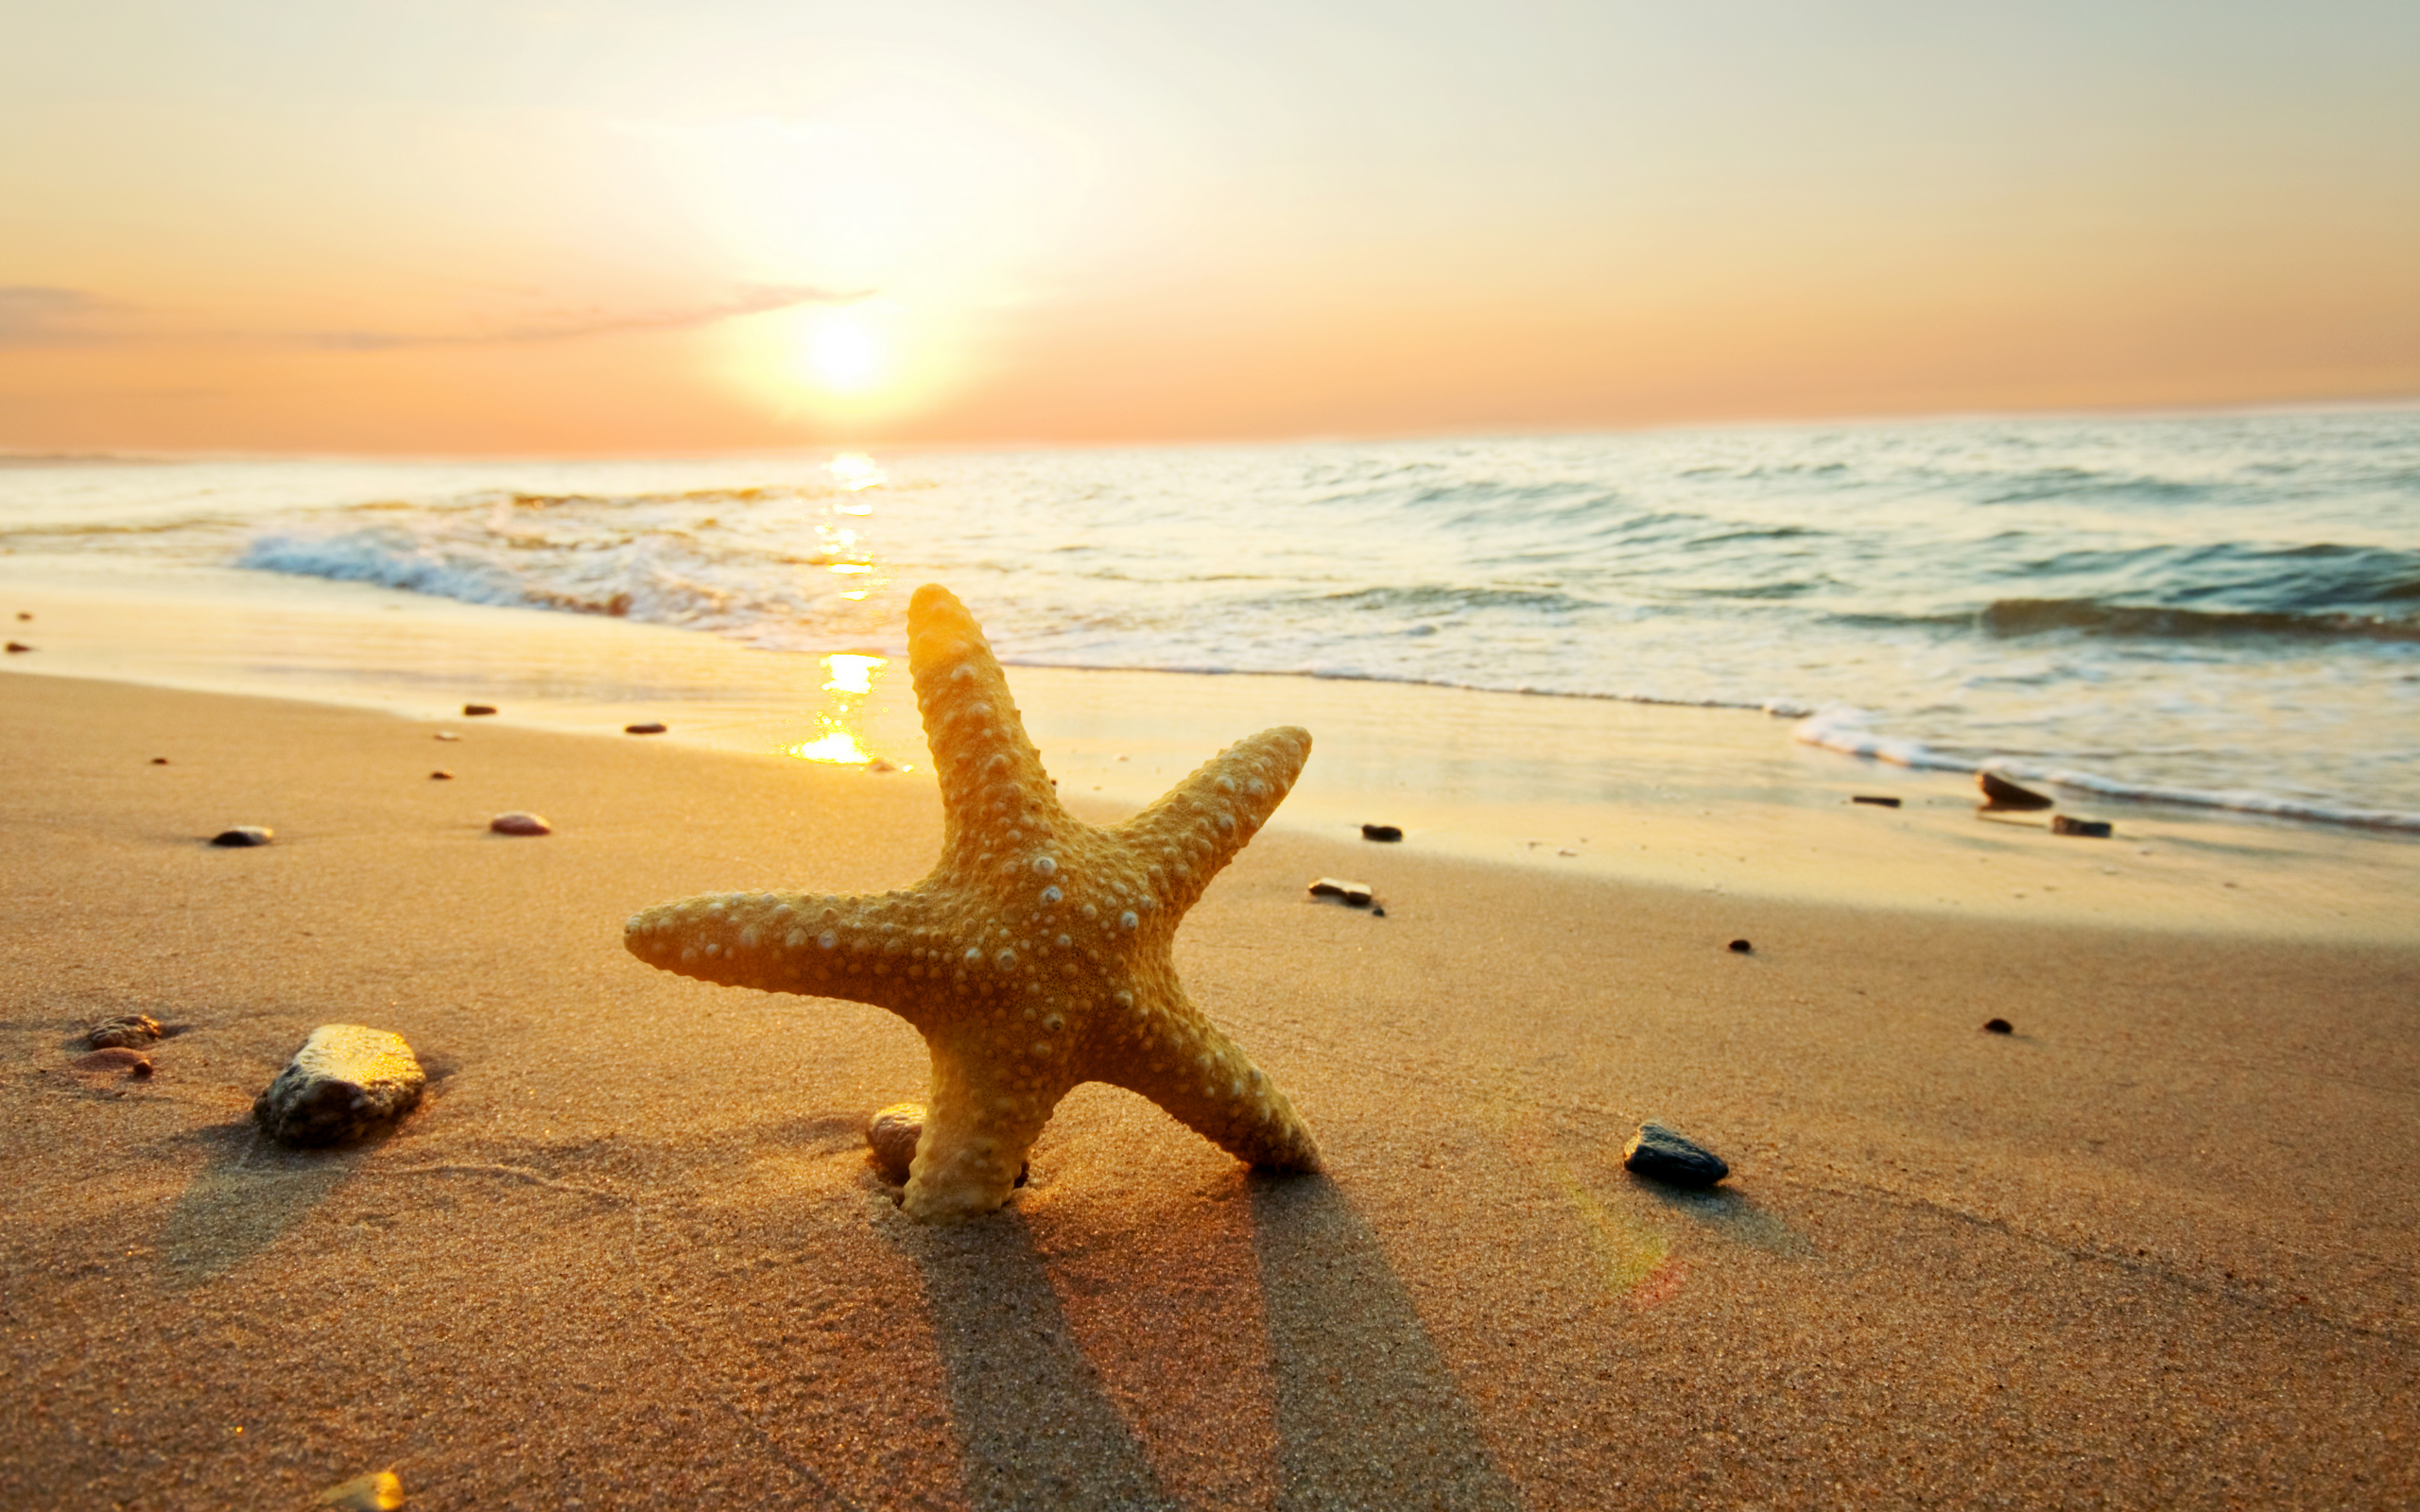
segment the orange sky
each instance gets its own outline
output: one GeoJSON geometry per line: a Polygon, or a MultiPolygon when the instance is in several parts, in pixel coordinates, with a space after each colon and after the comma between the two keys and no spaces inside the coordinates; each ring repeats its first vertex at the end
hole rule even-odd
{"type": "Polygon", "coordinates": [[[1677,8],[1613,5],[145,5],[95,0],[18,19],[0,79],[0,447],[555,454],[772,447],[835,441],[1063,441],[1594,428],[1687,420],[2404,397],[2420,393],[2420,11],[2407,5],[2055,4],[1961,16],[1918,4],[1677,8]]]}

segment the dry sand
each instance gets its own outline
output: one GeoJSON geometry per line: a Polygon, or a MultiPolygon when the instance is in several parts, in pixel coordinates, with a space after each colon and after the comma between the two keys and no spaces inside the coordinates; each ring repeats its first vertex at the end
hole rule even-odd
{"type": "Polygon", "coordinates": [[[417,1507],[834,1506],[1545,1507],[1841,1504],[2399,1505],[2420,1499],[2420,946],[2040,923],[1718,895],[1265,832],[1188,919],[1177,954],[1193,994],[1288,1091],[1325,1145],[1325,1177],[1258,1179],[1137,1098],[1093,1086],[1063,1104],[1008,1211],[952,1230],[906,1223],[864,1158],[864,1118],[922,1086],[922,1045],[879,1009],[713,988],[646,969],[620,949],[620,920],[638,905],[705,889],[900,885],[937,853],[932,788],[914,781],[633,740],[403,720],[358,711],[54,679],[8,678],[0,739],[9,797],[0,837],[0,1505],[298,1508],[329,1483],[392,1467],[417,1507]],[[255,1139],[249,1104],[311,1026],[335,1020],[401,1031],[439,1076],[425,1104],[391,1139],[346,1153],[295,1155],[255,1139]],[[1647,1117],[1701,1137],[1735,1167],[1717,1195],[1658,1191],[1619,1169],[1621,1143],[1647,1117]],[[72,1069],[77,1030],[129,1010],[176,1024],[148,1080],[72,1069]],[[1332,872],[1375,883],[1386,918],[1305,901],[1304,882],[1332,872]],[[556,822],[541,840],[486,834],[487,816],[520,807],[556,822]],[[275,828],[269,848],[215,850],[202,839],[239,822],[275,828]]]}

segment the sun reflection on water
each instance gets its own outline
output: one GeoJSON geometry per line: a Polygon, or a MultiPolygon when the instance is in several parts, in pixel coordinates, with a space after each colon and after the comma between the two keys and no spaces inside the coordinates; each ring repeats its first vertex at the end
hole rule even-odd
{"type": "Polygon", "coordinates": [[[832,653],[820,658],[826,676],[820,688],[827,698],[814,715],[820,732],[816,738],[786,748],[786,753],[802,760],[837,765],[870,765],[878,758],[868,750],[863,701],[873,691],[874,681],[888,666],[889,658],[862,653],[832,653]]]}

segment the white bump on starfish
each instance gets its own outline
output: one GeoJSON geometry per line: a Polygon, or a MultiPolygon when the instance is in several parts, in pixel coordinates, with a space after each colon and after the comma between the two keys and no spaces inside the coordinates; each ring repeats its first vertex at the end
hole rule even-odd
{"type": "Polygon", "coordinates": [[[648,963],[714,982],[865,1002],[895,1011],[925,1035],[933,1063],[928,1112],[903,1202],[911,1216],[940,1220],[988,1211],[1006,1200],[1030,1144],[1065,1091],[1095,1079],[1132,1089],[1241,1159],[1269,1169],[1316,1170],[1318,1147],[1284,1095],[1184,995],[1169,954],[1178,921],[1282,800],[1307,759],[1311,738],[1300,729],[1277,728],[1231,746],[1140,815],[1103,830],[1067,816],[1025,731],[999,667],[975,621],[947,591],[930,584],[916,593],[909,610],[910,667],[943,801],[942,858],[916,886],[877,896],[757,893],[711,895],[645,909],[625,924],[628,948],[648,963]],[[823,927],[810,941],[790,919],[814,919],[823,927]]]}

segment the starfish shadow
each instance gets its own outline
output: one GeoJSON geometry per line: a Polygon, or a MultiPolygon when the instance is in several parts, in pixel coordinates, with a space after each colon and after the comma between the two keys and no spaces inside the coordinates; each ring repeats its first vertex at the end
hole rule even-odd
{"type": "Polygon", "coordinates": [[[1389,1264],[1374,1232],[1332,1181],[1321,1177],[1255,1176],[1251,1183],[1256,1249],[1277,1385],[1281,1508],[1384,1507],[1517,1508],[1516,1490],[1491,1460],[1455,1378],[1420,1322],[1409,1294],[1389,1264]]]}
{"type": "Polygon", "coordinates": [[[968,1501],[975,1508],[1173,1508],[1179,1504],[1160,1485],[1138,1440],[1085,1359],[1025,1219],[1011,1209],[985,1222],[941,1227],[903,1226],[895,1240],[919,1266],[945,1375],[968,1501]]]}

